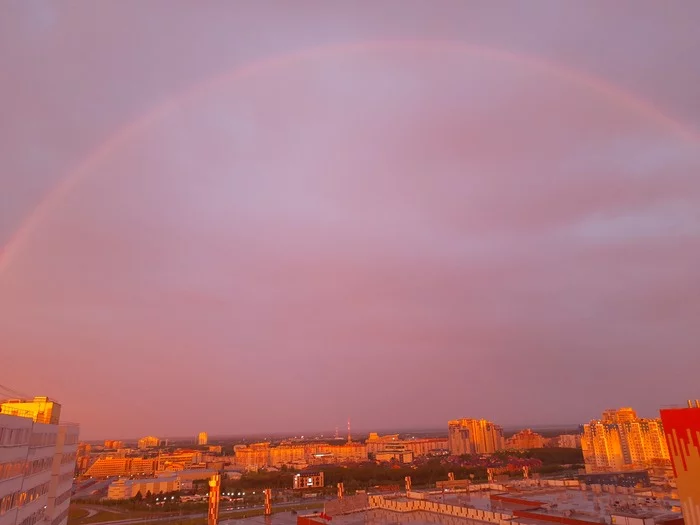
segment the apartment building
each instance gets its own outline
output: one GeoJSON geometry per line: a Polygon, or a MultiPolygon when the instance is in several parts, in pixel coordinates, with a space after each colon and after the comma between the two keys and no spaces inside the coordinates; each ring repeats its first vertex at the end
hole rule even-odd
{"type": "Polygon", "coordinates": [[[585,425],[581,443],[587,472],[599,472],[641,469],[670,462],[670,458],[661,420],[638,418],[633,408],[626,407],[619,409],[610,409],[605,411],[600,420],[593,420],[585,425]]]}
{"type": "Polygon", "coordinates": [[[515,434],[506,441],[506,445],[508,449],[519,450],[524,450],[544,447],[545,440],[543,436],[529,429],[525,429],[515,434]]]}
{"type": "Polygon", "coordinates": [[[490,421],[483,419],[476,419],[463,418],[455,420],[448,421],[448,444],[451,455],[476,454],[488,454],[505,449],[505,442],[502,428],[490,421]]]}
{"type": "Polygon", "coordinates": [[[59,423],[60,405],[47,398],[36,398],[32,401],[14,400],[3,402],[0,407],[0,525],[66,525],[76,458],[79,428],[76,424],[59,423]]]}

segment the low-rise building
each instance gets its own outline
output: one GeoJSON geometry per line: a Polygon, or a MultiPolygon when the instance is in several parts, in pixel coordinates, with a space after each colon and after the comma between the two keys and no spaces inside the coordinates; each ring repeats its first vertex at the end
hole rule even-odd
{"type": "Polygon", "coordinates": [[[320,488],[324,486],[324,473],[321,471],[309,471],[296,474],[293,479],[293,489],[307,489],[320,488]]]}
{"type": "Polygon", "coordinates": [[[381,436],[376,433],[370,433],[368,438],[365,442],[368,454],[375,454],[385,449],[387,444],[401,444],[405,446],[405,450],[411,451],[415,457],[429,455],[435,451],[448,449],[448,438],[436,438],[400,439],[398,434],[387,435],[381,436]]]}
{"type": "Polygon", "coordinates": [[[148,492],[156,494],[180,491],[180,479],[174,475],[169,477],[163,477],[143,479],[119,479],[111,483],[108,488],[107,499],[129,499],[134,497],[140,492],[142,496],[146,496],[148,492]]]}
{"type": "Polygon", "coordinates": [[[83,476],[97,478],[118,477],[141,476],[153,475],[156,471],[158,466],[158,458],[122,457],[111,455],[106,455],[97,458],[84,474],[83,476]]]}

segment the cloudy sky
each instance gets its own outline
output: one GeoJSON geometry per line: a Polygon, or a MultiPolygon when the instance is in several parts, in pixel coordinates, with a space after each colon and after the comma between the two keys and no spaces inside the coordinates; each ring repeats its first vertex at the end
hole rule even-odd
{"type": "Polygon", "coordinates": [[[504,425],[576,423],[593,418],[606,408],[628,405],[651,417],[663,406],[699,396],[700,342],[700,62],[699,3],[691,1],[483,2],[475,1],[293,2],[63,1],[7,0],[0,5],[0,384],[33,395],[49,395],[63,402],[65,418],[81,422],[85,438],[290,431],[330,431],[351,417],[357,429],[441,427],[452,417],[486,417],[504,425]]]}

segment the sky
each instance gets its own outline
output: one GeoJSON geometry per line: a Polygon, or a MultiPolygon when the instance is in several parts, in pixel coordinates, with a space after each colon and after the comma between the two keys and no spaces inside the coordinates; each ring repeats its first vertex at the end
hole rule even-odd
{"type": "Polygon", "coordinates": [[[64,419],[80,422],[85,439],[274,432],[330,432],[350,419],[355,429],[446,427],[448,418],[485,417],[505,426],[583,423],[610,407],[631,406],[650,418],[663,406],[698,397],[700,302],[700,131],[698,2],[608,1],[385,1],[379,2],[106,0],[101,2],[6,0],[0,12],[0,384],[30,395],[47,395],[62,402],[64,419]]]}

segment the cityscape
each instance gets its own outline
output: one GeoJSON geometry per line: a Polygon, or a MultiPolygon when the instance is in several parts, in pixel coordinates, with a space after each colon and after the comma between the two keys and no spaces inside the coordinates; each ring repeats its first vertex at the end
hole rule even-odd
{"type": "Polygon", "coordinates": [[[448,421],[445,434],[419,437],[401,434],[352,436],[349,421],[346,436],[336,435],[324,441],[315,436],[256,442],[211,439],[203,430],[185,444],[147,435],[133,442],[106,439],[102,442],[80,442],[78,425],[61,420],[62,404],[46,396],[29,399],[6,399],[0,406],[0,525],[91,523],[105,524],[204,521],[205,511],[209,525],[259,515],[266,517],[290,511],[301,525],[325,524],[333,518],[350,519],[358,513],[408,512],[430,522],[422,513],[434,513],[447,519],[535,525],[554,523],[588,525],[593,523],[638,525],[698,523],[700,494],[700,400],[687,400],[687,407],[661,408],[659,418],[639,418],[631,407],[607,410],[571,433],[548,432],[547,436],[527,428],[507,436],[500,425],[485,419],[460,418],[448,421]]]}
{"type": "Polygon", "coordinates": [[[700,0],[0,0],[0,525],[700,525],[700,59],[700,0]]]}

